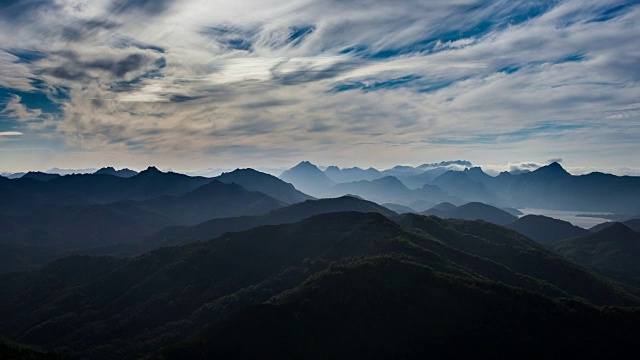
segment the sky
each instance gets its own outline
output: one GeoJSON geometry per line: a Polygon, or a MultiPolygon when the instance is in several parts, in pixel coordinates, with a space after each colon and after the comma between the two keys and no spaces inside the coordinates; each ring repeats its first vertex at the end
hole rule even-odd
{"type": "Polygon", "coordinates": [[[304,159],[323,165],[378,167],[462,159],[492,167],[562,158],[569,168],[640,175],[640,5],[639,1],[599,0],[481,0],[130,0],[0,0],[0,171],[16,171],[110,166],[140,169],[150,165],[181,170],[246,167],[289,167],[304,159]]]}

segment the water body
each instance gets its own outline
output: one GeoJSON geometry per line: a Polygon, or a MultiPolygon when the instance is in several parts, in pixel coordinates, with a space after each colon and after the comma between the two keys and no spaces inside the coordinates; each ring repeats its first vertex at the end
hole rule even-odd
{"type": "Polygon", "coordinates": [[[612,213],[600,212],[578,211],[551,210],[547,209],[524,208],[519,210],[526,215],[532,214],[537,215],[541,215],[565,221],[572,223],[572,224],[583,228],[588,229],[594,226],[612,220],[596,217],[579,217],[578,214],[599,215],[609,215],[612,213]]]}

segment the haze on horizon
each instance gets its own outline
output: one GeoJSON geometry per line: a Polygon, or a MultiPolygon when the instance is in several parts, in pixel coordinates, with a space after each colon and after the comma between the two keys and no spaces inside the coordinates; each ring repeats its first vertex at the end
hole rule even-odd
{"type": "Polygon", "coordinates": [[[640,175],[640,128],[640,5],[634,0],[552,0],[517,2],[502,0],[308,1],[104,0],[0,1],[0,171],[111,166],[137,168],[155,165],[161,168],[188,169],[251,167],[289,167],[302,160],[328,165],[386,168],[394,165],[465,159],[475,164],[540,163],[562,156],[566,168],[640,175]]]}

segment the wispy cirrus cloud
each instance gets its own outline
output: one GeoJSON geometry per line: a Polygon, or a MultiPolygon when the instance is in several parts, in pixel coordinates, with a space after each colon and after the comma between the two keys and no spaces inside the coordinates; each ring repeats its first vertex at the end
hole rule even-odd
{"type": "Polygon", "coordinates": [[[640,50],[636,45],[640,32],[640,7],[632,1],[610,0],[513,2],[504,0],[408,1],[254,1],[214,2],[203,0],[168,1],[60,0],[5,3],[0,10],[0,93],[16,122],[28,115],[46,123],[45,129],[66,142],[65,151],[87,152],[102,149],[145,159],[157,157],[173,168],[187,160],[192,167],[289,164],[305,157],[328,163],[388,166],[400,162],[420,162],[452,157],[469,158],[478,163],[528,158],[543,159],[561,155],[573,164],[629,164],[638,149],[635,139],[640,136],[640,50]],[[43,94],[37,104],[26,93],[43,94]],[[210,164],[212,153],[218,163],[210,164]]]}

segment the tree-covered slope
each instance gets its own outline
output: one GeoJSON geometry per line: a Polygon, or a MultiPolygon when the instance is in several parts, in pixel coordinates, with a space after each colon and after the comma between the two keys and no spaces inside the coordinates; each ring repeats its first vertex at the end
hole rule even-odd
{"type": "MultiPolygon", "coordinates": [[[[271,225],[235,233],[228,233],[209,241],[155,250],[129,259],[77,256],[55,261],[36,272],[0,275],[0,323],[0,334],[21,342],[30,343],[83,358],[100,359],[121,359],[138,358],[159,351],[163,346],[181,341],[211,324],[220,324],[238,311],[267,302],[275,297],[289,299],[287,290],[315,282],[314,275],[336,264],[350,266],[369,257],[388,256],[412,264],[406,274],[385,276],[385,262],[362,283],[354,282],[355,289],[370,286],[374,295],[383,283],[395,288],[395,282],[415,277],[426,284],[421,289],[438,293],[438,287],[420,275],[424,269],[458,279],[465,284],[504,283],[518,290],[507,294],[536,293],[529,301],[543,296],[553,299],[580,297],[599,305],[639,305],[638,299],[605,278],[560,258],[515,232],[481,221],[446,220],[407,214],[397,223],[378,213],[339,212],[318,215],[293,224],[271,225]]],[[[357,302],[372,316],[355,325],[349,320],[342,325],[358,330],[363,325],[381,328],[387,323],[385,312],[404,314],[406,304],[411,309],[423,304],[417,293],[403,293],[390,303],[377,304],[379,298],[373,296],[368,303],[357,302]],[[397,304],[398,308],[387,308],[391,304],[397,304]]],[[[339,291],[345,284],[334,288],[331,280],[322,291],[337,297],[319,315],[336,310],[332,319],[337,319],[352,306],[348,300],[353,298],[351,293],[339,291]],[[347,307],[341,310],[336,302],[343,296],[347,307]]],[[[522,303],[519,299],[506,295],[508,300],[493,299],[499,304],[522,303]]],[[[445,299],[453,308],[437,310],[456,312],[456,303],[445,299]]],[[[481,321],[477,330],[492,329],[493,325],[484,325],[481,321]]],[[[396,340],[389,340],[389,347],[394,349],[396,340]]],[[[486,295],[488,304],[492,296],[490,290],[486,295]]],[[[423,338],[430,332],[414,335],[423,338]]],[[[600,311],[588,305],[589,311],[600,311]]]]}

